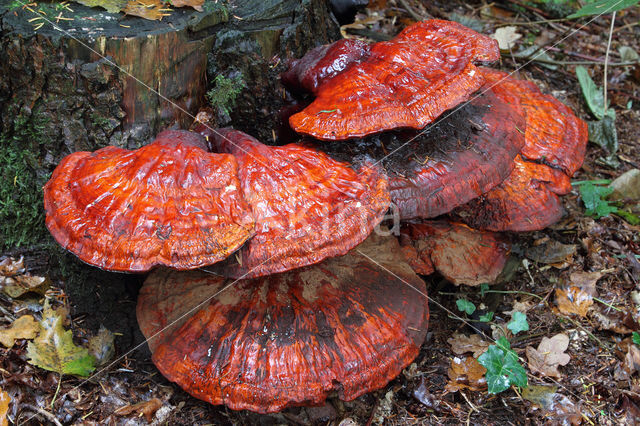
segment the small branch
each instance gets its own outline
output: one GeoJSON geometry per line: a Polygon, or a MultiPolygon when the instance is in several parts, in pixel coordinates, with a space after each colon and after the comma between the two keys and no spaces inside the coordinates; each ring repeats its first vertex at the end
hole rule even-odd
{"type": "Polygon", "coordinates": [[[604,93],[604,99],[603,105],[605,114],[608,108],[607,105],[607,81],[608,61],[613,31],[615,22],[616,14],[615,10],[612,15],[610,28],[608,42],[605,56],[604,73],[603,89],[604,93]]]}
{"type": "Polygon", "coordinates": [[[416,12],[407,0],[399,0],[399,1],[402,6],[411,16],[414,20],[418,21],[422,21],[426,18],[416,12]]]}
{"type": "Polygon", "coordinates": [[[49,421],[53,423],[57,426],[62,426],[62,425],[58,419],[51,413],[39,407],[29,404],[22,404],[22,407],[44,417],[49,421]]]}

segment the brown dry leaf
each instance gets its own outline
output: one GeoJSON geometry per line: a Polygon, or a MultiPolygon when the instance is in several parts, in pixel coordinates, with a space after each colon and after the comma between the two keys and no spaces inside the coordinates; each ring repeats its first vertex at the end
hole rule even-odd
{"type": "Polygon", "coordinates": [[[182,7],[189,6],[198,11],[202,13],[203,9],[204,0],[172,0],[171,3],[172,6],[178,8],[182,7]]]}
{"type": "Polygon", "coordinates": [[[568,348],[569,338],[564,334],[557,334],[551,338],[543,337],[537,349],[529,345],[526,349],[526,353],[528,360],[530,370],[534,373],[539,373],[545,376],[560,378],[562,377],[557,367],[566,365],[571,359],[569,355],[563,352],[568,348]]]}
{"type": "Polygon", "coordinates": [[[503,312],[507,315],[513,316],[514,313],[517,312],[525,313],[534,306],[534,303],[528,300],[524,300],[526,301],[515,301],[512,309],[508,311],[503,312]]]}
{"type": "Polygon", "coordinates": [[[505,26],[497,29],[490,37],[494,39],[498,42],[499,49],[504,51],[508,51],[515,46],[515,42],[521,38],[522,38],[522,34],[518,33],[516,26],[505,26]]]}
{"type": "Polygon", "coordinates": [[[632,374],[640,370],[640,349],[637,345],[633,344],[629,344],[627,354],[626,354],[621,367],[616,368],[614,372],[614,378],[617,380],[625,380],[629,379],[632,374]]]}
{"type": "Polygon", "coordinates": [[[536,262],[555,265],[563,265],[571,260],[577,250],[577,246],[572,244],[570,245],[566,245],[554,240],[547,240],[526,250],[526,257],[536,262]]]}
{"type": "Polygon", "coordinates": [[[0,261],[0,287],[6,294],[12,298],[17,298],[28,292],[35,292],[41,294],[45,293],[50,284],[49,280],[43,277],[36,276],[26,273],[22,256],[18,261],[10,257],[0,261]]]}
{"type": "Polygon", "coordinates": [[[11,399],[8,393],[0,389],[0,426],[8,426],[7,413],[8,413],[9,405],[11,399]]]}
{"type": "Polygon", "coordinates": [[[105,365],[113,356],[115,351],[114,344],[114,334],[108,329],[101,325],[98,333],[89,339],[88,344],[89,353],[96,359],[96,365],[99,366],[105,365]]]}
{"type": "Polygon", "coordinates": [[[451,361],[451,365],[448,371],[448,375],[450,380],[444,389],[448,392],[456,392],[462,389],[468,389],[478,391],[486,388],[487,386],[486,380],[484,376],[487,370],[473,357],[466,357],[462,358],[454,357],[451,361]]]}
{"type": "Polygon", "coordinates": [[[522,397],[527,400],[535,404],[543,410],[545,417],[549,418],[552,424],[580,424],[582,419],[578,407],[567,397],[557,393],[557,386],[550,386],[530,385],[522,390],[522,397]]]}
{"type": "Polygon", "coordinates": [[[457,355],[461,355],[469,352],[473,353],[473,357],[476,358],[486,351],[490,344],[490,343],[482,339],[479,335],[475,334],[468,336],[461,334],[455,334],[446,341],[451,345],[452,352],[457,355]]]}
{"type": "Polygon", "coordinates": [[[119,416],[126,416],[131,414],[135,412],[139,417],[144,415],[147,421],[150,422],[152,421],[156,411],[162,407],[162,401],[157,398],[152,398],[152,399],[135,404],[122,407],[116,410],[115,414],[119,416]]]}
{"type": "Polygon", "coordinates": [[[138,16],[150,20],[162,20],[163,17],[169,15],[170,10],[167,5],[160,0],[129,0],[123,12],[128,15],[138,16]]]}
{"type": "Polygon", "coordinates": [[[556,289],[556,303],[560,312],[565,315],[574,314],[585,317],[589,309],[593,304],[593,297],[597,295],[596,288],[596,282],[604,275],[600,272],[585,272],[579,271],[571,274],[566,287],[561,289],[556,289]]]}
{"type": "Polygon", "coordinates": [[[30,315],[25,315],[18,318],[7,328],[0,329],[0,344],[10,349],[15,344],[15,340],[20,339],[32,339],[37,336],[39,329],[38,322],[30,315]]]}
{"type": "Polygon", "coordinates": [[[589,312],[590,319],[592,319],[595,326],[598,330],[605,330],[612,331],[618,334],[629,334],[633,331],[640,329],[636,319],[634,319],[630,313],[626,312],[613,311],[606,314],[595,309],[589,312]]]}

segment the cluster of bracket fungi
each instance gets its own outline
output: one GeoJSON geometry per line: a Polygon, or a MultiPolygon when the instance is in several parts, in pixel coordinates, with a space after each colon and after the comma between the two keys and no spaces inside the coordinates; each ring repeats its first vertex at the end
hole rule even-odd
{"type": "Polygon", "coordinates": [[[425,283],[419,276],[437,271],[455,284],[475,285],[496,280],[510,252],[508,231],[539,230],[557,221],[564,213],[558,196],[570,192],[570,176],[582,165],[587,137],[586,124],[555,98],[541,93],[535,85],[477,65],[500,59],[495,41],[454,22],[431,20],[411,25],[391,41],[372,44],[347,39],[317,48],[292,63],[281,80],[302,103],[288,121],[300,140],[283,146],[268,146],[241,132],[198,125],[193,132],[172,130],[161,133],[154,142],[133,152],[114,147],[71,154],[62,161],[45,187],[46,224],[57,241],[85,262],[107,270],[150,273],[139,295],[137,316],[159,371],[197,398],[234,408],[273,413],[288,406],[321,403],[332,391],[347,401],[385,385],[417,356],[429,325],[425,283]],[[371,233],[383,220],[391,204],[403,222],[399,237],[371,233]],[[198,268],[214,264],[215,274],[198,268]]]}

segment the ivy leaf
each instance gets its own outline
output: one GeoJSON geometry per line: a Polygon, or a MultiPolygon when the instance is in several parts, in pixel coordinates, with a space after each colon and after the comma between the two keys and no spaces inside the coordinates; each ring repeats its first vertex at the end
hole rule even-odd
{"type": "Polygon", "coordinates": [[[464,312],[470,315],[474,313],[476,309],[475,305],[471,302],[464,299],[457,299],[456,304],[459,311],[464,312]]]}
{"type": "Polygon", "coordinates": [[[633,343],[640,346],[640,333],[636,332],[632,332],[632,339],[633,343]]]}
{"type": "Polygon", "coordinates": [[[589,216],[593,216],[597,218],[608,216],[609,214],[618,212],[618,208],[610,204],[605,198],[613,192],[613,188],[595,185],[593,181],[583,181],[574,183],[574,184],[579,186],[580,196],[586,208],[585,214],[589,216]]]}
{"type": "Polygon", "coordinates": [[[484,314],[479,316],[478,320],[481,322],[489,322],[493,319],[494,313],[493,311],[489,311],[484,314]]]}
{"type": "Polygon", "coordinates": [[[527,321],[526,314],[521,312],[517,311],[513,313],[511,321],[507,324],[507,328],[515,335],[522,331],[529,331],[529,325],[527,321]]]}
{"type": "Polygon", "coordinates": [[[486,352],[478,357],[478,362],[487,369],[486,377],[489,393],[497,394],[506,390],[512,385],[523,387],[527,387],[527,380],[526,371],[519,362],[517,354],[510,348],[510,344],[506,338],[502,337],[496,341],[496,345],[490,345],[486,352]]]}
{"type": "Polygon", "coordinates": [[[41,368],[61,374],[69,374],[87,377],[94,369],[94,358],[89,354],[87,349],[74,345],[71,330],[64,330],[63,325],[64,319],[54,310],[50,308],[48,300],[44,306],[42,319],[39,323],[40,332],[37,338],[30,342],[27,348],[28,362],[41,368]]]}
{"type": "Polygon", "coordinates": [[[621,10],[633,6],[637,4],[639,0],[601,0],[597,1],[594,1],[587,4],[580,9],[575,13],[567,16],[567,19],[572,19],[587,16],[606,14],[621,10]]]}

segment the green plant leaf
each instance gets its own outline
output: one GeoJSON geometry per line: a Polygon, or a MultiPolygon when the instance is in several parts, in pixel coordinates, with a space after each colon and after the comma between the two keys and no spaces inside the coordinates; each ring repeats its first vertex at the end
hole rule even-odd
{"type": "Polygon", "coordinates": [[[513,313],[511,321],[507,324],[507,328],[515,335],[522,331],[529,331],[529,323],[528,325],[526,314],[521,312],[517,311],[513,313]]]}
{"type": "Polygon", "coordinates": [[[489,311],[482,315],[481,314],[478,320],[481,322],[490,322],[493,318],[494,316],[494,312],[493,311],[489,311]]]}
{"type": "Polygon", "coordinates": [[[111,13],[117,13],[124,9],[126,5],[128,0],[73,0],[77,3],[82,4],[89,7],[100,7],[106,10],[111,13]]]}
{"type": "Polygon", "coordinates": [[[28,344],[27,350],[28,362],[41,368],[61,374],[71,374],[86,377],[94,370],[94,359],[85,348],[77,346],[73,343],[73,338],[71,330],[63,330],[63,318],[51,308],[46,300],[43,311],[42,318],[39,324],[40,329],[38,337],[28,344]]]}
{"type": "Polygon", "coordinates": [[[478,357],[478,362],[487,369],[486,378],[489,393],[496,394],[508,389],[512,385],[523,387],[527,386],[527,378],[526,371],[519,362],[517,354],[510,348],[510,344],[506,338],[502,337],[497,340],[495,345],[490,345],[486,352],[478,357]]]}
{"type": "Polygon", "coordinates": [[[590,76],[586,68],[582,66],[576,66],[576,74],[584,97],[591,112],[598,120],[602,120],[606,116],[608,116],[615,120],[615,111],[604,105],[604,93],[603,89],[596,85],[590,76]]]}
{"type": "Polygon", "coordinates": [[[584,6],[575,13],[566,17],[569,19],[573,19],[588,16],[606,14],[621,10],[633,6],[637,4],[639,0],[600,0],[598,1],[590,2],[584,6]]]}
{"type": "Polygon", "coordinates": [[[587,121],[588,127],[589,141],[601,147],[608,153],[607,157],[599,159],[599,161],[615,169],[620,165],[616,155],[619,146],[618,141],[617,132],[615,124],[615,120],[608,116],[605,116],[602,120],[594,121],[587,121]]]}
{"type": "Polygon", "coordinates": [[[475,305],[471,302],[464,299],[457,299],[456,304],[459,311],[464,312],[470,315],[474,313],[476,309],[475,305]]]}
{"type": "Polygon", "coordinates": [[[578,182],[580,195],[583,202],[586,208],[585,214],[597,218],[605,217],[612,213],[617,213],[619,209],[615,206],[610,204],[610,202],[604,199],[613,192],[613,189],[606,186],[599,186],[594,184],[593,181],[584,181],[582,182],[578,182]]]}
{"type": "Polygon", "coordinates": [[[483,283],[480,285],[480,289],[481,297],[484,297],[486,293],[490,288],[489,284],[487,283],[483,283]]]}
{"type": "Polygon", "coordinates": [[[640,345],[640,333],[636,332],[632,332],[632,340],[634,344],[639,345],[640,345]]]}

